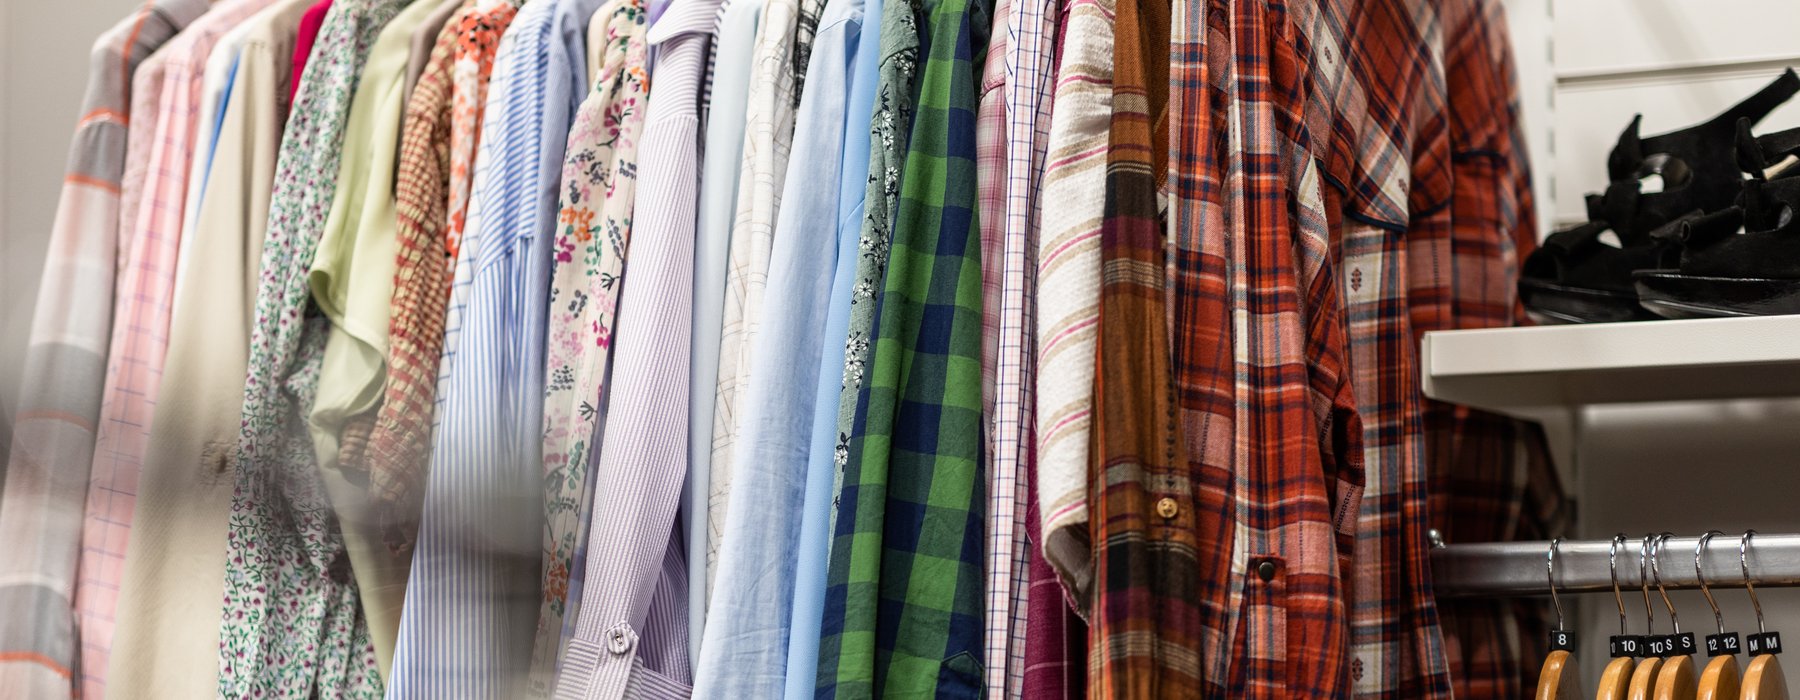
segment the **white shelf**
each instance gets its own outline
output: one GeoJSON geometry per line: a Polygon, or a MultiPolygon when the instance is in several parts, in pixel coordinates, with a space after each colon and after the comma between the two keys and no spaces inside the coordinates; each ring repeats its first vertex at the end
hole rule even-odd
{"type": "Polygon", "coordinates": [[[1541,417],[1546,410],[1600,404],[1781,397],[1800,397],[1800,316],[1781,316],[1471,330],[1426,333],[1420,353],[1425,394],[1433,398],[1525,417],[1541,417]]]}

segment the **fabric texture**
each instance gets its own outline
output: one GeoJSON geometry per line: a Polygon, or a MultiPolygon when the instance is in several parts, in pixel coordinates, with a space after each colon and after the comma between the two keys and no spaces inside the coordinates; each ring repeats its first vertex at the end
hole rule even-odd
{"type": "Polygon", "coordinates": [[[81,116],[71,141],[27,346],[0,510],[0,613],[9,623],[0,637],[0,687],[16,689],[25,697],[72,697],[80,690],[98,698],[105,689],[105,667],[84,659],[72,610],[81,551],[83,516],[113,332],[113,305],[121,258],[131,242],[132,228],[121,224],[121,192],[127,168],[127,133],[137,99],[132,73],[157,49],[209,9],[204,0],[161,0],[143,5],[99,37],[91,49],[81,116]]]}
{"type": "Polygon", "coordinates": [[[631,283],[620,301],[615,342],[612,395],[605,435],[593,473],[596,515],[589,530],[584,594],[572,639],[566,646],[555,695],[560,698],[685,697],[690,686],[687,571],[677,514],[688,469],[688,395],[697,196],[700,182],[700,101],[720,0],[676,0],[650,28],[646,39],[660,53],[653,73],[656,95],[649,105],[642,139],[631,257],[631,283]]]}
{"type": "MultiPolygon", "coordinates": [[[[129,239],[118,266],[106,376],[89,477],[74,606],[82,633],[81,659],[98,671],[108,663],[122,571],[152,413],[161,387],[182,231],[182,213],[204,91],[204,72],[209,52],[230,29],[269,4],[271,0],[232,0],[212,7],[159,49],[161,73],[140,73],[138,77],[159,80],[156,128],[146,137],[151,140],[136,218],[119,221],[129,239]]],[[[144,91],[140,81],[132,91],[144,91]]]]}
{"type": "Polygon", "coordinates": [[[208,173],[208,196],[202,199],[182,267],[206,271],[177,284],[163,385],[152,419],[122,580],[106,695],[119,698],[207,697],[218,693],[220,626],[206,622],[218,616],[227,561],[222,557],[230,515],[250,337],[278,151],[287,115],[291,59],[298,23],[312,0],[285,0],[239,25],[246,30],[208,173]]]}
{"type": "Polygon", "coordinates": [[[702,581],[710,597],[731,493],[732,453],[739,427],[739,396],[750,384],[751,349],[763,309],[763,295],[792,143],[798,94],[792,58],[800,0],[764,0],[751,59],[751,83],[728,263],[711,436],[712,452],[705,458],[709,479],[707,568],[702,581]]]}
{"type": "Polygon", "coordinates": [[[794,162],[810,164],[806,178],[787,179],[775,232],[765,292],[772,308],[752,341],[750,374],[758,379],[744,390],[733,452],[732,501],[756,504],[754,508],[728,510],[709,611],[713,614],[695,666],[695,694],[704,697],[777,697],[784,692],[804,494],[821,355],[826,344],[842,344],[824,337],[836,258],[820,251],[836,249],[838,228],[819,225],[837,218],[839,191],[820,182],[839,182],[850,65],[859,35],[862,6],[859,0],[835,0],[826,7],[806,71],[814,90],[801,95],[792,150],[794,162]]]}
{"type": "MultiPolygon", "coordinates": [[[[693,349],[690,368],[689,456],[686,492],[682,506],[688,573],[697,580],[706,573],[712,527],[709,518],[712,437],[728,263],[740,171],[740,158],[747,126],[744,118],[707,119],[702,152],[716,154],[702,162],[694,267],[693,349]]],[[[718,16],[719,40],[715,47],[712,74],[712,107],[722,115],[743,115],[747,111],[752,69],[751,61],[762,11],[762,0],[734,0],[723,5],[718,16]]],[[[708,602],[707,587],[690,586],[689,617],[690,658],[699,658],[708,602]]]]}
{"type": "Polygon", "coordinates": [[[288,99],[290,105],[296,97],[306,65],[310,58],[325,18],[333,4],[333,0],[319,0],[305,13],[297,30],[297,34],[291,61],[291,71],[288,99]]]}
{"type": "Polygon", "coordinates": [[[331,323],[320,364],[315,400],[306,420],[323,485],[339,522],[381,674],[388,674],[405,590],[410,558],[393,552],[383,542],[367,490],[366,439],[383,387],[396,253],[397,224],[394,188],[400,139],[408,97],[401,92],[413,34],[437,8],[430,0],[409,5],[384,27],[372,47],[347,116],[332,204],[321,232],[309,276],[313,303],[331,323]]]}
{"type": "Polygon", "coordinates": [[[594,12],[609,17],[602,71],[581,104],[570,130],[562,169],[550,294],[543,437],[544,512],[542,593],[529,682],[533,693],[548,696],[566,620],[581,598],[583,524],[590,522],[588,471],[604,405],[605,383],[632,224],[638,171],[637,150],[649,97],[649,82],[646,74],[645,13],[640,0],[611,0],[594,12]]]}
{"type": "Polygon", "coordinates": [[[946,0],[928,6],[929,38],[903,174],[868,374],[861,389],[850,439],[832,555],[819,675],[821,694],[973,697],[981,695],[984,499],[980,392],[981,278],[975,174],[975,131],[978,83],[989,26],[988,7],[946,0]]]}
{"type": "Polygon", "coordinates": [[[471,4],[470,0],[435,0],[436,6],[414,31],[409,49],[402,94],[409,102],[426,67],[431,60],[434,49],[440,41],[443,30],[452,18],[458,16],[471,4]]]}
{"type": "Polygon", "coordinates": [[[286,126],[277,165],[255,308],[226,554],[225,592],[220,621],[219,696],[228,697],[330,695],[340,697],[376,697],[382,686],[354,580],[347,571],[345,545],[323,489],[304,421],[314,397],[326,337],[323,318],[306,311],[309,297],[307,274],[331,203],[346,118],[363,64],[382,27],[404,7],[403,0],[338,0],[324,22],[286,126]]]}
{"type": "Polygon", "coordinates": [[[457,352],[440,392],[441,403],[418,545],[414,553],[388,697],[519,697],[528,680],[541,583],[544,492],[543,449],[545,354],[558,193],[571,120],[586,90],[583,46],[585,27],[600,0],[557,0],[523,7],[500,43],[482,136],[472,203],[455,284],[469,289],[457,352]]]}

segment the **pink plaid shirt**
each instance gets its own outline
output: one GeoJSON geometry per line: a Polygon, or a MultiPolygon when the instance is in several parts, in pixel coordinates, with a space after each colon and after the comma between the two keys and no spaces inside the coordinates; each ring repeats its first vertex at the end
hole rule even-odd
{"type": "Polygon", "coordinates": [[[167,344],[188,174],[195,145],[204,71],[211,49],[226,32],[274,0],[228,0],[217,5],[159,51],[161,87],[155,89],[146,83],[159,77],[153,72],[140,72],[133,87],[141,96],[160,92],[155,108],[157,114],[135,220],[121,220],[126,247],[114,302],[113,329],[85,514],[75,604],[82,631],[83,696],[102,697],[125,554],[152,411],[157,397],[167,344]]]}

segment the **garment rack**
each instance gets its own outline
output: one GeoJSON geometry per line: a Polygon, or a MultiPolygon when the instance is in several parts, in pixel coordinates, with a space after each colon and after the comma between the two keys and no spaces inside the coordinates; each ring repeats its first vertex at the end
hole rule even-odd
{"type": "MultiPolygon", "coordinates": [[[[1433,547],[1432,558],[1434,589],[1440,597],[1455,598],[1548,595],[1547,564],[1549,541],[1460,544],[1433,547]]],[[[1608,559],[1611,540],[1564,540],[1558,544],[1555,570],[1557,593],[1610,592],[1612,588],[1608,559]]],[[[1759,587],[1800,586],[1800,534],[1757,534],[1751,539],[1746,557],[1753,582],[1759,587]]],[[[1708,543],[1701,561],[1708,588],[1741,588],[1745,584],[1739,558],[1740,532],[1715,535],[1708,543]]],[[[1698,536],[1672,537],[1662,544],[1657,555],[1662,583],[1666,589],[1699,589],[1694,557],[1698,536]]],[[[1640,546],[1645,533],[1627,534],[1628,539],[1617,547],[1617,574],[1620,587],[1629,592],[1639,585],[1640,546]]]]}

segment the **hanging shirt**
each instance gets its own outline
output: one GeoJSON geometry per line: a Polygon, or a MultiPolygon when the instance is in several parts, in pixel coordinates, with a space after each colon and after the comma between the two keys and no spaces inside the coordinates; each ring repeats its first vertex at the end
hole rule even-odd
{"type": "Polygon", "coordinates": [[[584,88],[582,31],[600,0],[556,0],[526,5],[501,41],[481,144],[463,255],[470,277],[456,279],[469,290],[456,359],[444,384],[424,509],[388,697],[518,697],[531,654],[539,596],[544,482],[542,467],[545,352],[556,198],[570,123],[584,88]]]}
{"type": "Polygon", "coordinates": [[[193,237],[222,120],[223,112],[228,105],[238,57],[249,30],[256,25],[253,21],[244,21],[223,35],[208,56],[203,73],[197,132],[187,180],[180,250],[177,258],[176,295],[187,278],[188,263],[193,243],[193,237]]]}
{"type": "MultiPolygon", "coordinates": [[[[707,120],[703,152],[717,154],[702,163],[694,270],[693,350],[690,371],[689,434],[689,471],[682,509],[688,571],[699,577],[707,568],[712,528],[709,521],[710,460],[728,258],[741,161],[737,156],[743,148],[746,120],[724,115],[742,115],[746,112],[751,78],[751,59],[763,6],[762,0],[733,0],[722,6],[719,19],[720,35],[712,65],[712,100],[721,117],[707,120]]],[[[698,658],[708,599],[706,585],[690,586],[689,617],[690,658],[698,658]]]]}
{"type": "Polygon", "coordinates": [[[557,697],[686,697],[691,693],[687,633],[687,576],[677,517],[687,465],[689,371],[700,136],[699,101],[720,1],[716,0],[677,0],[650,29],[646,40],[661,52],[642,140],[628,288],[620,300],[611,396],[605,435],[593,475],[596,515],[589,530],[584,596],[558,678],[557,697]]]}
{"type": "Polygon", "coordinates": [[[354,580],[341,568],[347,552],[322,484],[305,423],[313,402],[327,331],[324,318],[307,313],[310,288],[307,278],[332,199],[350,103],[365,60],[381,29],[405,6],[403,0],[337,0],[322,27],[283,137],[271,201],[251,343],[226,558],[225,593],[221,621],[219,696],[230,697],[310,695],[369,698],[380,693],[381,682],[354,580]]]}
{"type": "Polygon", "coordinates": [[[119,221],[129,239],[119,265],[105,383],[90,474],[75,602],[83,637],[82,663],[104,668],[109,653],[125,548],[133,515],[142,461],[148,442],[148,419],[157,400],[168,338],[188,173],[199,128],[205,63],[212,48],[226,32],[268,4],[272,0],[232,0],[213,7],[157,51],[162,56],[157,119],[135,219],[119,221]]]}
{"type": "Polygon", "coordinates": [[[845,343],[852,303],[852,287],[859,264],[858,244],[866,216],[865,203],[871,182],[881,182],[881,174],[871,170],[871,134],[880,126],[871,121],[881,65],[881,28],[882,0],[864,0],[857,36],[843,39],[852,58],[845,78],[847,95],[835,212],[835,258],[825,317],[815,386],[811,433],[808,440],[804,489],[796,552],[795,582],[783,697],[793,700],[813,699],[816,689],[821,626],[824,607],[836,468],[837,420],[844,387],[845,343]]]}
{"type": "MultiPolygon", "coordinates": [[[[418,189],[398,207],[403,213],[411,207],[443,206],[442,216],[421,209],[411,222],[399,221],[393,310],[390,321],[385,395],[368,438],[368,470],[376,520],[389,546],[396,551],[410,551],[415,543],[425,474],[437,405],[440,367],[447,341],[449,293],[472,168],[489,77],[500,36],[518,10],[509,0],[477,0],[477,4],[446,27],[457,35],[449,70],[450,101],[439,118],[447,121],[445,194],[430,194],[422,180],[431,175],[401,165],[401,176],[410,174],[418,189]],[[439,196],[448,198],[441,206],[431,202],[439,196]],[[438,270],[422,269],[426,264],[438,265],[438,270]]],[[[396,188],[397,197],[407,198],[407,188],[396,188]]]]}
{"type": "Polygon", "coordinates": [[[333,4],[333,0],[320,0],[305,13],[297,32],[297,36],[292,57],[292,69],[288,96],[290,103],[296,98],[306,63],[309,61],[324,20],[333,4]]]}
{"type": "Polygon", "coordinates": [[[222,600],[226,561],[221,555],[227,535],[251,328],[277,154],[287,113],[292,49],[299,21],[313,0],[283,0],[239,25],[245,32],[208,174],[210,196],[203,199],[182,264],[185,269],[204,271],[177,284],[162,391],[153,414],[121,584],[113,651],[106,673],[111,697],[208,697],[217,693],[220,626],[214,623],[222,600]]]}
{"type": "Polygon", "coordinates": [[[452,18],[461,15],[464,10],[472,5],[472,0],[434,0],[436,8],[418,25],[411,38],[402,94],[408,101],[431,58],[432,50],[439,42],[445,27],[452,18]]]}
{"type": "Polygon", "coordinates": [[[732,500],[757,506],[728,510],[710,609],[713,615],[695,667],[696,694],[705,697],[776,697],[783,692],[804,489],[817,381],[824,345],[842,343],[823,336],[837,258],[819,252],[836,248],[837,227],[819,225],[837,218],[838,190],[818,184],[839,180],[850,67],[860,33],[861,0],[837,0],[827,6],[806,73],[813,89],[800,97],[792,155],[795,162],[808,163],[807,177],[787,179],[772,249],[766,292],[780,301],[780,312],[767,314],[750,351],[752,374],[760,378],[743,392],[732,482],[732,500]]]}
{"type": "Polygon", "coordinates": [[[976,696],[981,692],[983,494],[980,368],[981,316],[975,137],[978,83],[989,23],[987,6],[944,0],[930,5],[928,50],[905,165],[869,369],[859,395],[840,497],[840,514],[833,551],[820,667],[821,691],[850,696],[976,696]]]}
{"type": "Polygon", "coordinates": [[[309,277],[314,303],[332,323],[319,370],[317,397],[307,420],[315,456],[343,535],[382,675],[388,672],[406,584],[409,557],[397,556],[385,545],[370,512],[363,447],[382,389],[396,255],[396,206],[393,187],[403,115],[408,98],[402,91],[413,34],[437,8],[431,1],[418,1],[402,10],[382,31],[372,48],[348,114],[332,206],[323,227],[309,277]]]}
{"type": "Polygon", "coordinates": [[[751,59],[751,81],[729,256],[712,427],[710,432],[711,454],[705,457],[709,480],[707,567],[701,580],[710,595],[731,492],[732,450],[739,430],[739,396],[750,383],[750,351],[762,311],[762,298],[793,136],[795,109],[800,95],[796,90],[797,72],[791,61],[800,0],[764,0],[751,59]]]}
{"type": "Polygon", "coordinates": [[[565,625],[579,604],[582,584],[582,541],[589,518],[591,454],[601,431],[607,372],[632,225],[638,169],[637,150],[649,97],[646,71],[645,14],[641,0],[610,0],[594,13],[609,19],[601,78],[586,92],[571,128],[562,171],[557,221],[553,237],[554,252],[544,393],[542,585],[529,682],[533,696],[549,697],[565,625]]]}
{"type": "Polygon", "coordinates": [[[0,686],[34,698],[70,697],[80,687],[96,698],[104,689],[104,666],[77,665],[79,639],[70,617],[81,540],[82,506],[94,448],[93,427],[100,415],[113,315],[114,288],[122,242],[129,242],[129,229],[120,226],[121,187],[126,169],[128,117],[139,96],[133,94],[133,72],[159,47],[209,8],[204,0],[163,0],[145,4],[99,37],[92,48],[81,120],[75,126],[27,347],[0,514],[0,617],[16,632],[0,640],[0,686]]]}

